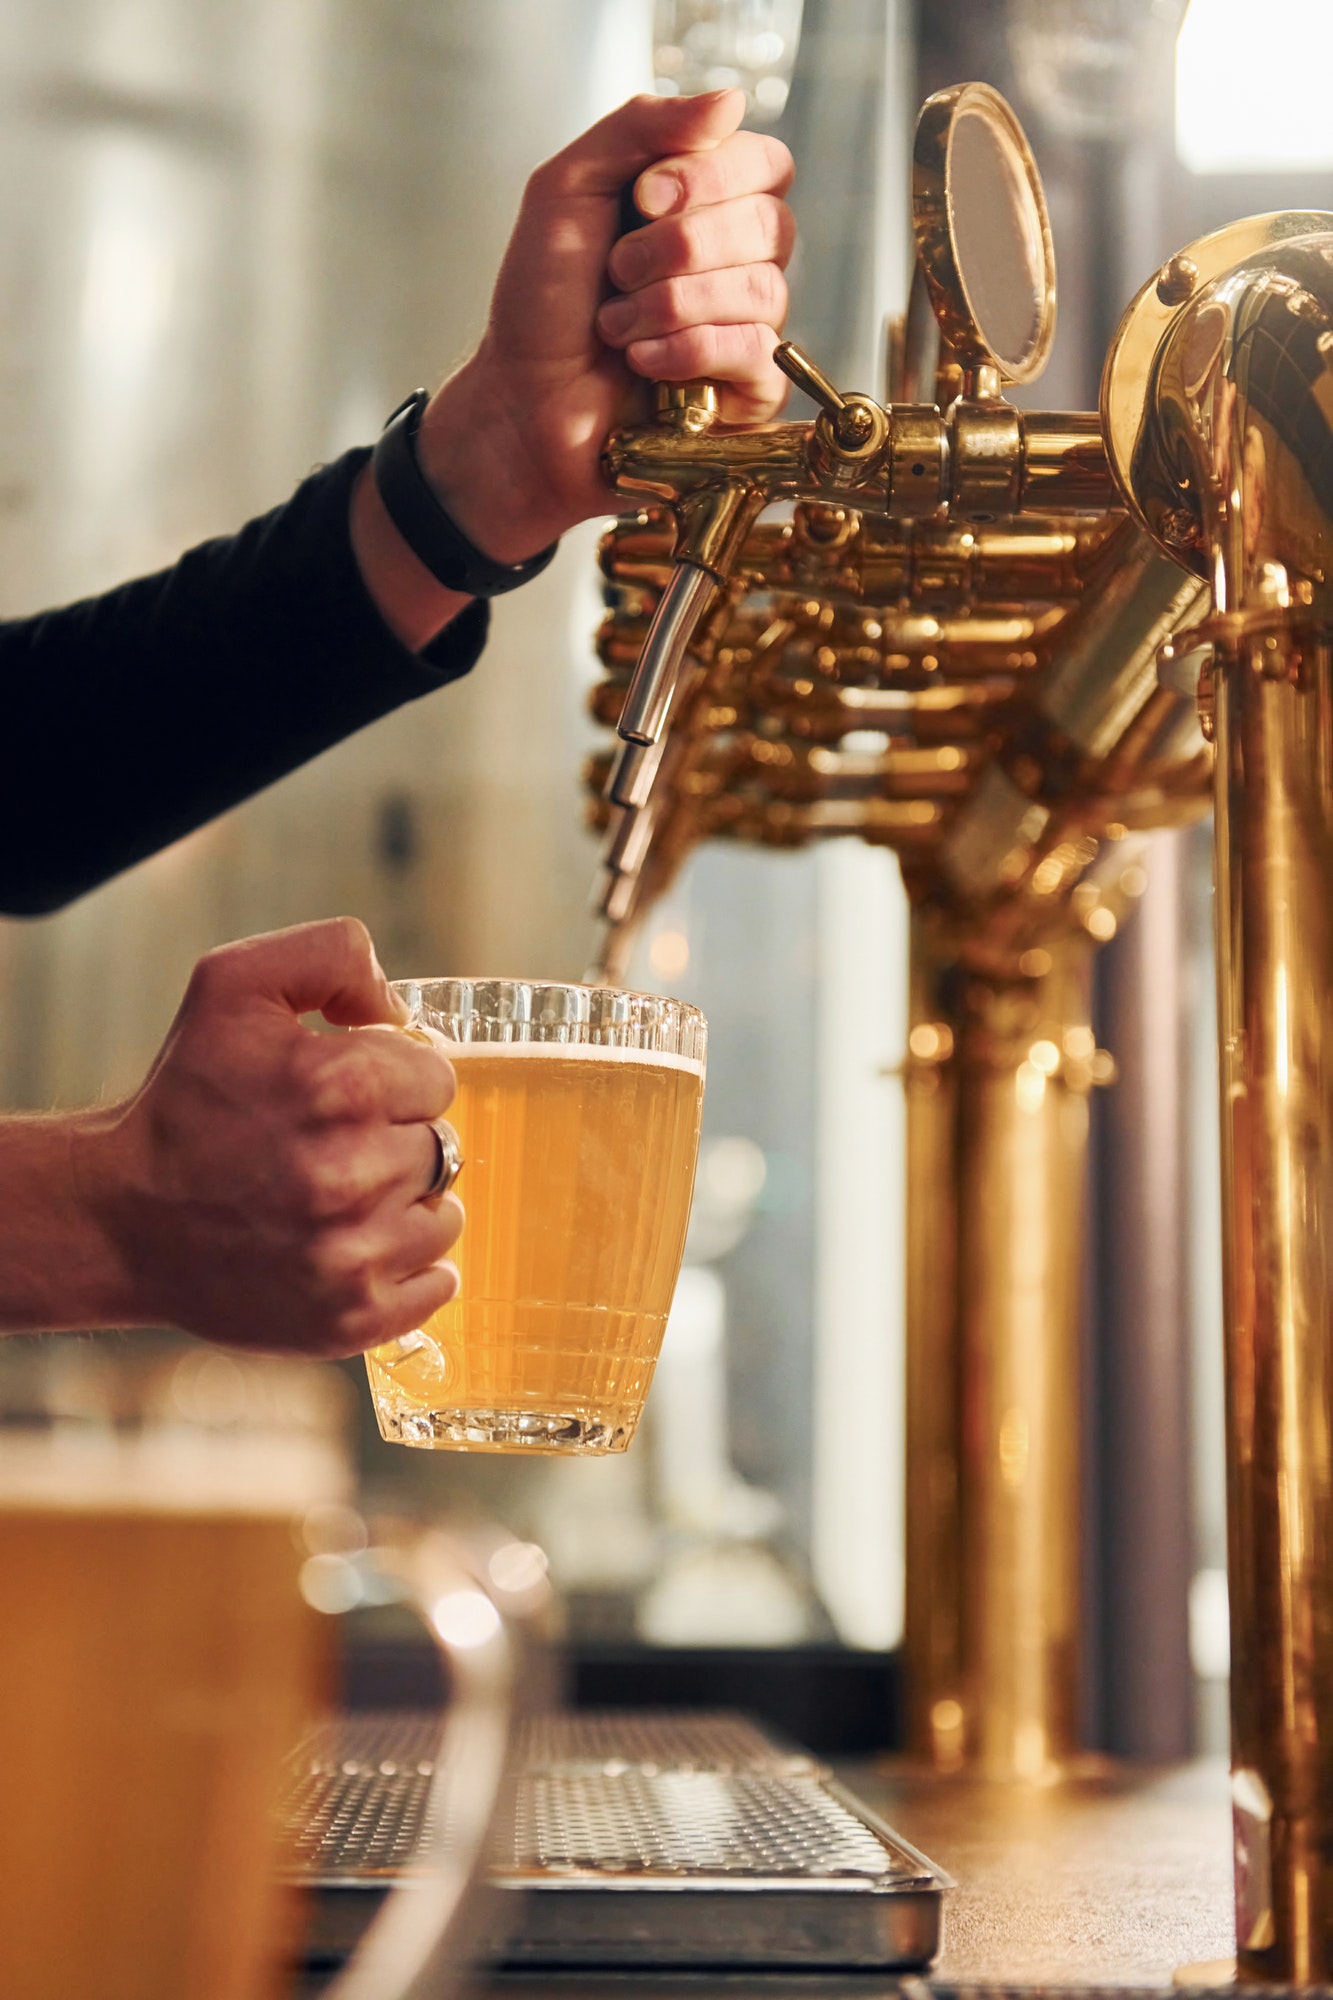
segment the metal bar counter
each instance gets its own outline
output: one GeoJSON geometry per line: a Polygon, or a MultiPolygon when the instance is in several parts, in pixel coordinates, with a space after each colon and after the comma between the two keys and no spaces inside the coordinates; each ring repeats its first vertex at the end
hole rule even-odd
{"type": "MultiPolygon", "coordinates": [[[[562,1995],[652,2000],[657,1996],[726,1995],[732,2000],[791,2000],[906,1993],[1132,1992],[1168,1990],[1183,1968],[1223,1960],[1233,1951],[1231,1830],[1226,1771],[1221,1762],[1162,1768],[1093,1763],[1059,1784],[1030,1788],[934,1775],[892,1762],[846,1764],[837,1775],[861,1801],[950,1874],[957,1885],[946,1894],[943,1950],[924,1979],[869,1972],[492,1970],[479,1978],[480,1991],[513,2000],[562,1995]]],[[[303,2000],[315,2000],[329,1976],[311,1971],[299,1989],[303,2000]]],[[[1190,1984],[1219,1984],[1205,1972],[1190,1984]]]]}
{"type": "Polygon", "coordinates": [[[872,1974],[680,1973],[676,1974],[491,1973],[483,1990],[515,2000],[541,1995],[626,1996],[626,2000],[718,1993],[734,2000],[792,2000],[796,1995],[875,1998],[880,1994],[986,1988],[1014,1991],[1169,1989],[1179,1968],[1228,1958],[1234,1949],[1230,1815],[1225,1767],[1219,1762],[1160,1769],[1101,1764],[1057,1786],[1027,1788],[936,1776],[889,1763],[842,1765],[837,1775],[861,1800],[949,1873],[957,1884],[945,1897],[944,1948],[925,1981],[872,1974]]]}

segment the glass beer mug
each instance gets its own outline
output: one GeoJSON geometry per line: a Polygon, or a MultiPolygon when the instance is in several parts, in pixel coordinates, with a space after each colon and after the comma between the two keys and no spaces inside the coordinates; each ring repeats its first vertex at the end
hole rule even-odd
{"type": "MultiPolygon", "coordinates": [[[[36,1368],[0,1368],[0,1994],[23,2000],[269,2000],[288,1991],[301,1937],[301,1908],[285,1877],[287,1846],[275,1812],[303,1732],[328,1710],[332,1611],[351,1607],[320,1595],[332,1556],[310,1557],[310,1530],[349,1519],[347,1467],[318,1400],[322,1372],[198,1351],[144,1374],[60,1342],[35,1356],[36,1368]]],[[[400,2000],[424,1982],[438,2000],[464,1972],[475,1907],[469,1895],[503,1779],[522,1628],[540,1611],[545,1582],[500,1539],[472,1547],[440,1531],[403,1532],[350,1558],[375,1600],[413,1603],[445,1658],[451,1697],[443,1717],[422,1852],[329,1992],[330,2000],[400,2000]]]]}
{"type": "Polygon", "coordinates": [[[700,1010],[680,1001],[604,987],[496,979],[397,982],[415,1027],[433,1029],[446,1040],[459,1084],[450,1119],[461,1140],[466,1227],[454,1253],[462,1279],[459,1295],[420,1329],[370,1351],[367,1364],[378,1423],[385,1438],[420,1447],[599,1454],[626,1450],[642,1413],[682,1260],[699,1144],[707,1033],[700,1010]]]}

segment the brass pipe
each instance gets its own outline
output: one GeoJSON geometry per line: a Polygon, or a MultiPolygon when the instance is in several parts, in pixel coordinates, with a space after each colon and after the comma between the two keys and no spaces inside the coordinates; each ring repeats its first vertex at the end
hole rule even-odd
{"type": "Polygon", "coordinates": [[[1023,509],[1029,513],[1062,513],[1104,509],[1114,501],[1114,489],[1109,477],[1099,418],[1096,413],[1031,413],[1026,414],[1024,444],[1023,509]]]}
{"type": "Polygon", "coordinates": [[[1237,1836],[1237,1939],[1243,1971],[1268,1981],[1323,1982],[1333,1973],[1333,1908],[1328,1859],[1333,1840],[1333,1352],[1330,1308],[1333,1301],[1333,1032],[1327,1012],[1333,989],[1333,667],[1327,639],[1309,649],[1298,679],[1272,678],[1273,656],[1250,648],[1216,676],[1216,842],[1221,1070],[1226,1201],[1225,1263],[1234,1798],[1237,1836]]]}
{"type": "MultiPolygon", "coordinates": [[[[848,667],[863,669],[872,662],[882,675],[914,668],[929,674],[937,671],[941,654],[948,652],[951,673],[959,676],[1022,672],[1037,666],[1036,644],[1047,639],[1066,615],[1059,607],[1039,607],[1032,611],[997,617],[984,612],[971,617],[902,614],[894,618],[886,636],[868,643],[862,634],[856,634],[855,650],[837,642],[842,635],[828,632],[810,643],[826,656],[817,663],[825,674],[848,678],[848,667]]],[[[644,636],[637,624],[618,623],[599,637],[598,651],[606,665],[623,669],[635,656],[644,636]]],[[[680,574],[701,574],[682,564],[680,574]]]]}
{"type": "MultiPolygon", "coordinates": [[[[934,606],[1002,602],[1018,605],[1076,595],[1085,585],[1087,568],[1108,532],[1101,522],[1042,519],[1018,529],[997,525],[958,525],[864,517],[844,508],[812,510],[802,506],[790,522],[762,522],[750,530],[735,562],[738,572],[762,578],[768,587],[811,588],[869,606],[898,607],[903,600],[926,599],[934,606]],[[818,533],[832,515],[833,534],[818,533]]],[[[610,578],[615,583],[617,604],[646,619],[671,576],[675,533],[661,516],[639,523],[627,522],[602,550],[603,573],[614,549],[610,578]]]]}
{"type": "Polygon", "coordinates": [[[614,432],[602,456],[608,480],[627,498],[682,507],[691,495],[729,481],[760,493],[764,504],[783,499],[816,501],[856,496],[890,518],[909,520],[953,505],[962,519],[995,515],[1098,514],[1114,503],[1115,490],[1095,415],[1082,413],[1026,413],[998,400],[959,399],[945,414],[932,406],[888,406],[884,411],[885,445],[854,470],[829,462],[827,416],[812,424],[780,422],[748,430],[689,434],[664,426],[614,432]],[[905,430],[911,441],[910,453],[894,450],[895,429],[905,430]]]}
{"type": "Polygon", "coordinates": [[[1076,1746],[1080,1508],[1078,1434],[1079,1287],[1093,1039],[1087,1019],[1092,940],[1071,930],[1045,953],[1049,971],[1037,979],[996,981],[965,974],[919,912],[912,927],[911,1020],[908,1067],[907,1550],[906,1654],[911,1748],[943,1769],[969,1767],[991,1777],[1037,1781],[1055,1775],[1076,1746]]]}
{"type": "Polygon", "coordinates": [[[1333,982],[1333,666],[1330,661],[1333,494],[1328,479],[1327,374],[1333,347],[1333,216],[1289,214],[1252,218],[1188,246],[1133,301],[1112,346],[1103,383],[1103,419],[1117,477],[1131,506],[1164,550],[1210,583],[1212,607],[1191,636],[1201,698],[1214,730],[1229,1552],[1233,1800],[1238,1964],[1243,1977],[1286,1982],[1326,1981],[1333,1972],[1333,1182],[1333,1030],[1326,1025],[1333,982]]]}

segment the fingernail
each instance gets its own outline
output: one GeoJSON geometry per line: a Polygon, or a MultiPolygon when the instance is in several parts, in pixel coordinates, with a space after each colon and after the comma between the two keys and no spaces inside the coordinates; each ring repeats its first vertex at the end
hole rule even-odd
{"type": "Polygon", "coordinates": [[[659,216],[667,214],[679,204],[683,197],[683,185],[677,173],[667,171],[654,171],[641,178],[636,189],[635,199],[640,212],[648,216],[659,216]]]}
{"type": "Polygon", "coordinates": [[[606,301],[600,308],[597,317],[599,330],[605,339],[612,340],[621,338],[628,334],[635,318],[635,309],[632,301],[622,298],[616,298],[606,301]]]}
{"type": "Polygon", "coordinates": [[[656,380],[654,371],[667,362],[667,342],[662,339],[651,339],[634,343],[633,350],[627,357],[636,371],[656,380]]]}

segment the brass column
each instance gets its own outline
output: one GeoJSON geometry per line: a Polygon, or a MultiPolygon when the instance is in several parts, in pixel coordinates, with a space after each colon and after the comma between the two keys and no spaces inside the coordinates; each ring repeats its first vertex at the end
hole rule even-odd
{"type": "Polygon", "coordinates": [[[1209,581],[1214,605],[1177,661],[1168,647],[1162,664],[1189,681],[1206,646],[1198,694],[1214,730],[1231,1635],[1232,1775],[1238,1964],[1244,1977],[1305,1983],[1333,1975],[1333,1215],[1333,700],[1329,577],[1333,570],[1333,402],[1333,215],[1294,212],[1251,218],[1189,245],[1133,301],[1112,346],[1103,383],[1103,416],[1115,474],[1158,545],[1209,581]]]}
{"type": "Polygon", "coordinates": [[[1224,1209],[1234,1804],[1237,1836],[1237,1933],[1243,1971],[1269,1979],[1323,1981],[1332,1972],[1333,1864],[1333,1245],[1333,694],[1328,641],[1307,645],[1301,661],[1286,636],[1277,648],[1256,639],[1217,674],[1216,814],[1224,1209]]]}
{"type": "Polygon", "coordinates": [[[1088,1019],[1091,939],[1074,932],[1049,949],[1050,970],[1040,979],[1006,981],[967,972],[937,949],[920,914],[913,927],[912,1018],[908,1072],[907,1586],[906,1643],[911,1748],[943,1768],[968,1766],[991,1776],[1032,1780],[1052,1775],[1075,1748],[1079,1579],[1078,1345],[1079,1293],[1093,1040],[1088,1019]]]}

